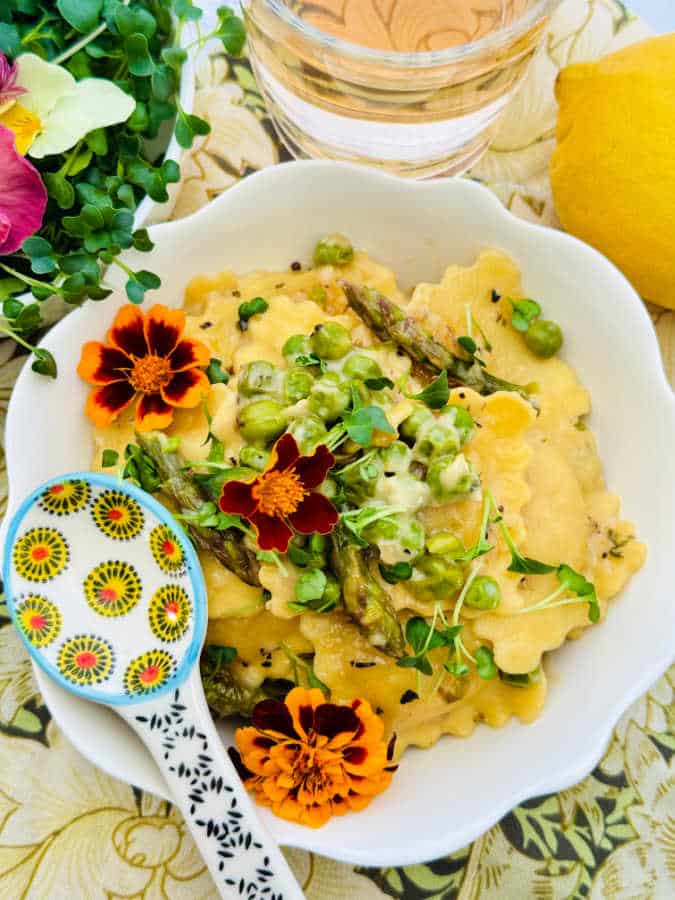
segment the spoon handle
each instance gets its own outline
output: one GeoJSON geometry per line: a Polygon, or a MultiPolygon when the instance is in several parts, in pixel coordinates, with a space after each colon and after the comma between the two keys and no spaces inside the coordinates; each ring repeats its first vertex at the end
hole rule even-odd
{"type": "Polygon", "coordinates": [[[215,728],[205,700],[199,675],[196,668],[186,682],[163,696],[117,710],[138,734],[153,755],[189,828],[222,896],[228,898],[239,896],[252,900],[300,900],[304,897],[280,849],[261,822],[215,728]]]}

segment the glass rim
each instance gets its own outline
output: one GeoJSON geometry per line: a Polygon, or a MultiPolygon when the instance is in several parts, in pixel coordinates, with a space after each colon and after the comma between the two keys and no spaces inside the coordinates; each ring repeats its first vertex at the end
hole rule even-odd
{"type": "MultiPolygon", "coordinates": [[[[518,36],[534,24],[547,12],[559,4],[562,0],[535,0],[533,6],[511,24],[504,26],[476,41],[440,50],[416,52],[412,51],[389,51],[366,47],[329,34],[306,22],[298,16],[281,0],[264,0],[265,4],[284,22],[313,42],[321,45],[325,48],[361,60],[392,66],[414,68],[429,68],[465,60],[490,50],[518,36]]],[[[244,11],[248,11],[248,5],[243,3],[244,11]]]]}

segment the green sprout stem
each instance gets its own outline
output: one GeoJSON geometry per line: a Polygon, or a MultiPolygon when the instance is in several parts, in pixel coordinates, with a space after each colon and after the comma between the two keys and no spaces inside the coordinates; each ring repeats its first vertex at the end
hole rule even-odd
{"type": "MultiPolygon", "coordinates": [[[[61,65],[70,58],[93,41],[109,27],[105,21],[92,31],[78,40],[74,44],[67,48],[60,54],[54,58],[51,62],[56,65],[61,65]]],[[[125,6],[129,4],[130,0],[121,0],[125,6]]],[[[41,27],[38,24],[37,28],[41,27]]]]}
{"type": "Polygon", "coordinates": [[[0,263],[0,268],[28,285],[43,288],[51,288],[55,293],[59,293],[59,286],[54,282],[48,282],[40,281],[24,274],[3,263],[0,263]]]}
{"type": "Polygon", "coordinates": [[[0,333],[4,334],[29,351],[34,352],[36,348],[32,345],[23,339],[13,331],[9,328],[0,325],[0,333]]]}

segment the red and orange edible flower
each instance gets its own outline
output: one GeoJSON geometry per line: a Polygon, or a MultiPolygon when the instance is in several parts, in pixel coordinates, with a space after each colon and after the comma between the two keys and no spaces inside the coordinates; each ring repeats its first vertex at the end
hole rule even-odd
{"type": "Polygon", "coordinates": [[[274,445],[269,464],[261,474],[249,482],[232,480],[225,483],[218,503],[223,512],[241,516],[252,524],[257,533],[259,547],[264,550],[275,550],[285,553],[293,533],[310,534],[315,532],[326,534],[332,531],[338,520],[338,511],[325,496],[313,490],[320,485],[335,462],[334,456],[325,445],[319,445],[311,455],[302,456],[293,435],[286,433],[274,445]]]}
{"type": "Polygon", "coordinates": [[[367,701],[357,698],[347,705],[328,703],[321,690],[295,687],[283,702],[272,699],[261,701],[253,710],[251,726],[237,729],[235,736],[238,751],[232,750],[233,759],[246,786],[254,795],[258,803],[271,807],[273,812],[281,818],[319,828],[332,816],[361,810],[389,786],[396,766],[391,764],[392,744],[388,747],[384,740],[384,726],[367,701]]]}
{"type": "Polygon", "coordinates": [[[135,414],[135,428],[140,431],[166,428],[172,423],[174,408],[194,408],[210,388],[208,377],[201,369],[209,365],[210,353],[203,343],[182,337],[185,325],[185,313],[181,310],[155,304],[145,315],[136,305],[128,304],[120,309],[107,336],[107,343],[92,341],[84,344],[77,371],[81,378],[96,388],[89,395],[85,411],[98,428],[109,425],[138,398],[135,414]]]}

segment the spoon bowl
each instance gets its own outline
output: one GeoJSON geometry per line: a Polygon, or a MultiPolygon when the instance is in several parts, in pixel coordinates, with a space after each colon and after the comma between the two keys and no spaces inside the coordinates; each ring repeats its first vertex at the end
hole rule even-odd
{"type": "Polygon", "coordinates": [[[303,896],[284,858],[262,824],[216,732],[203,693],[197,662],[206,636],[207,604],[203,574],[193,546],[167,510],[143,490],[110,476],[84,472],[55,478],[35,489],[19,507],[8,529],[2,570],[10,615],[32,659],[61,686],[85,699],[110,706],[137,732],[157,760],[222,895],[285,900],[303,896]]]}

